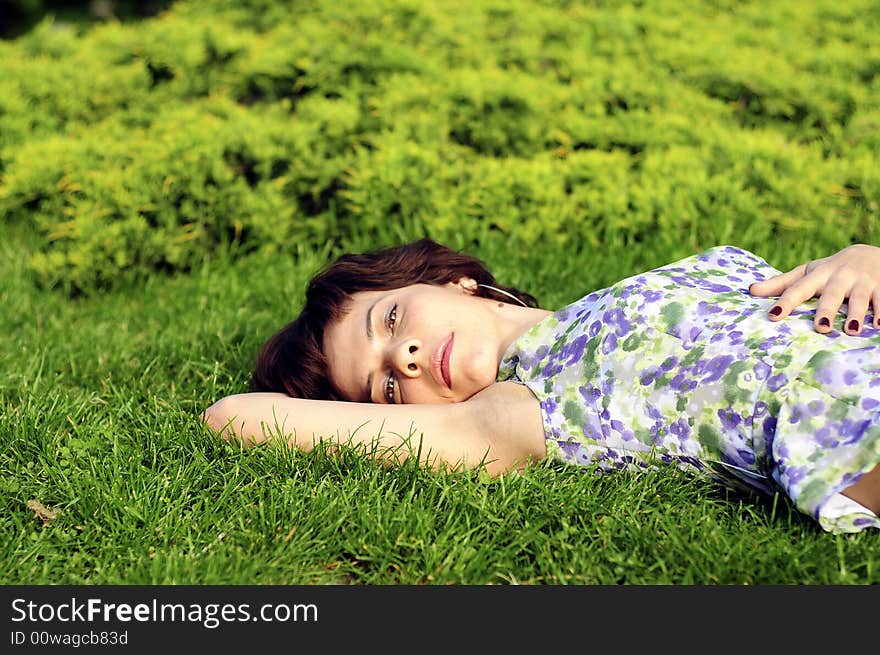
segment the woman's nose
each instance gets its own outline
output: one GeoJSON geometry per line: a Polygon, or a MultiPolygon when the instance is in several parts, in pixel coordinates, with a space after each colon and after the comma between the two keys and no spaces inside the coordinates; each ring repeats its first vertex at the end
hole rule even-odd
{"type": "Polygon", "coordinates": [[[417,340],[413,339],[408,339],[394,344],[391,356],[392,364],[400,374],[409,377],[416,377],[420,374],[421,368],[420,364],[421,346],[417,340]]]}

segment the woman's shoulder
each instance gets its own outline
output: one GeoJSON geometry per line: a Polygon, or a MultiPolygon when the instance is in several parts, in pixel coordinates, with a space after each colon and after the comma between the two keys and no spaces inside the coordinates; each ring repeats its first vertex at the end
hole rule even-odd
{"type": "Polygon", "coordinates": [[[476,417],[479,432],[487,439],[496,458],[505,463],[502,467],[503,471],[516,468],[529,461],[534,462],[546,459],[547,451],[540,402],[535,394],[525,386],[519,383],[510,381],[498,381],[485,388],[464,402],[469,409],[470,415],[476,417]]]}

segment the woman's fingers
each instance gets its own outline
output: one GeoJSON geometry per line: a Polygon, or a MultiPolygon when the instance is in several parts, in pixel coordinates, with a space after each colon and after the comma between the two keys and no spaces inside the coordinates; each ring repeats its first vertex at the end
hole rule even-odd
{"type": "Polygon", "coordinates": [[[796,308],[808,300],[819,294],[821,287],[813,280],[802,278],[801,280],[793,284],[782,293],[769,311],[770,320],[780,320],[787,317],[796,308]]]}
{"type": "Polygon", "coordinates": [[[752,284],[749,289],[752,296],[761,297],[778,296],[778,300],[769,308],[769,319],[776,321],[786,318],[799,305],[811,298],[818,297],[817,307],[814,319],[815,330],[822,333],[830,332],[835,326],[835,320],[843,303],[849,303],[843,329],[849,335],[859,334],[864,327],[869,306],[873,307],[873,327],[880,327],[880,248],[863,244],[854,244],[828,257],[815,260],[763,281],[752,284]]]}
{"type": "Polygon", "coordinates": [[[763,281],[753,283],[749,288],[751,296],[762,297],[779,296],[792,284],[804,276],[807,264],[803,264],[785,273],[780,274],[763,281]]]}
{"type": "Polygon", "coordinates": [[[846,299],[851,289],[852,279],[848,276],[837,275],[831,277],[825,284],[818,301],[814,318],[814,323],[816,331],[823,333],[829,332],[834,328],[835,320],[838,311],[846,299]]]}
{"type": "Polygon", "coordinates": [[[873,287],[864,281],[857,281],[848,295],[848,300],[847,315],[844,324],[844,330],[847,334],[856,335],[860,333],[865,322],[865,316],[872,298],[873,287]]]}
{"type": "Polygon", "coordinates": [[[880,328],[880,286],[874,289],[872,300],[872,305],[874,317],[874,326],[880,328]]]}
{"type": "Polygon", "coordinates": [[[823,287],[826,281],[826,276],[817,271],[812,271],[807,275],[803,275],[806,266],[801,266],[779,277],[781,279],[790,273],[800,270],[802,276],[789,283],[777,294],[770,294],[779,296],[778,300],[772,305],[768,313],[770,320],[777,321],[786,318],[794,309],[808,300],[824,292],[823,287]]]}

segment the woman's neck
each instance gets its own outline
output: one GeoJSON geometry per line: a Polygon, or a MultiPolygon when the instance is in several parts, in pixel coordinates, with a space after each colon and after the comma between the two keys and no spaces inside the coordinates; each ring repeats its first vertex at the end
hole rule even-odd
{"type": "Polygon", "coordinates": [[[538,308],[524,307],[507,303],[502,303],[489,299],[482,299],[486,302],[491,304],[497,318],[497,332],[500,336],[498,358],[499,363],[510,346],[526,332],[554,312],[538,308]]]}

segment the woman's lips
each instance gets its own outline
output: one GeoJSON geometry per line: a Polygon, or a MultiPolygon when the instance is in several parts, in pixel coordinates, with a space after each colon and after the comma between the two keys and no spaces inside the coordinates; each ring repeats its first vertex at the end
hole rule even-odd
{"type": "Polygon", "coordinates": [[[454,333],[452,333],[443,352],[443,355],[441,361],[441,372],[447,385],[451,389],[451,376],[449,367],[449,363],[454,341],[454,333]]]}
{"type": "Polygon", "coordinates": [[[432,354],[430,364],[432,376],[439,385],[445,386],[451,390],[451,376],[449,370],[449,364],[454,338],[454,333],[451,333],[448,337],[441,342],[432,354]]]}

